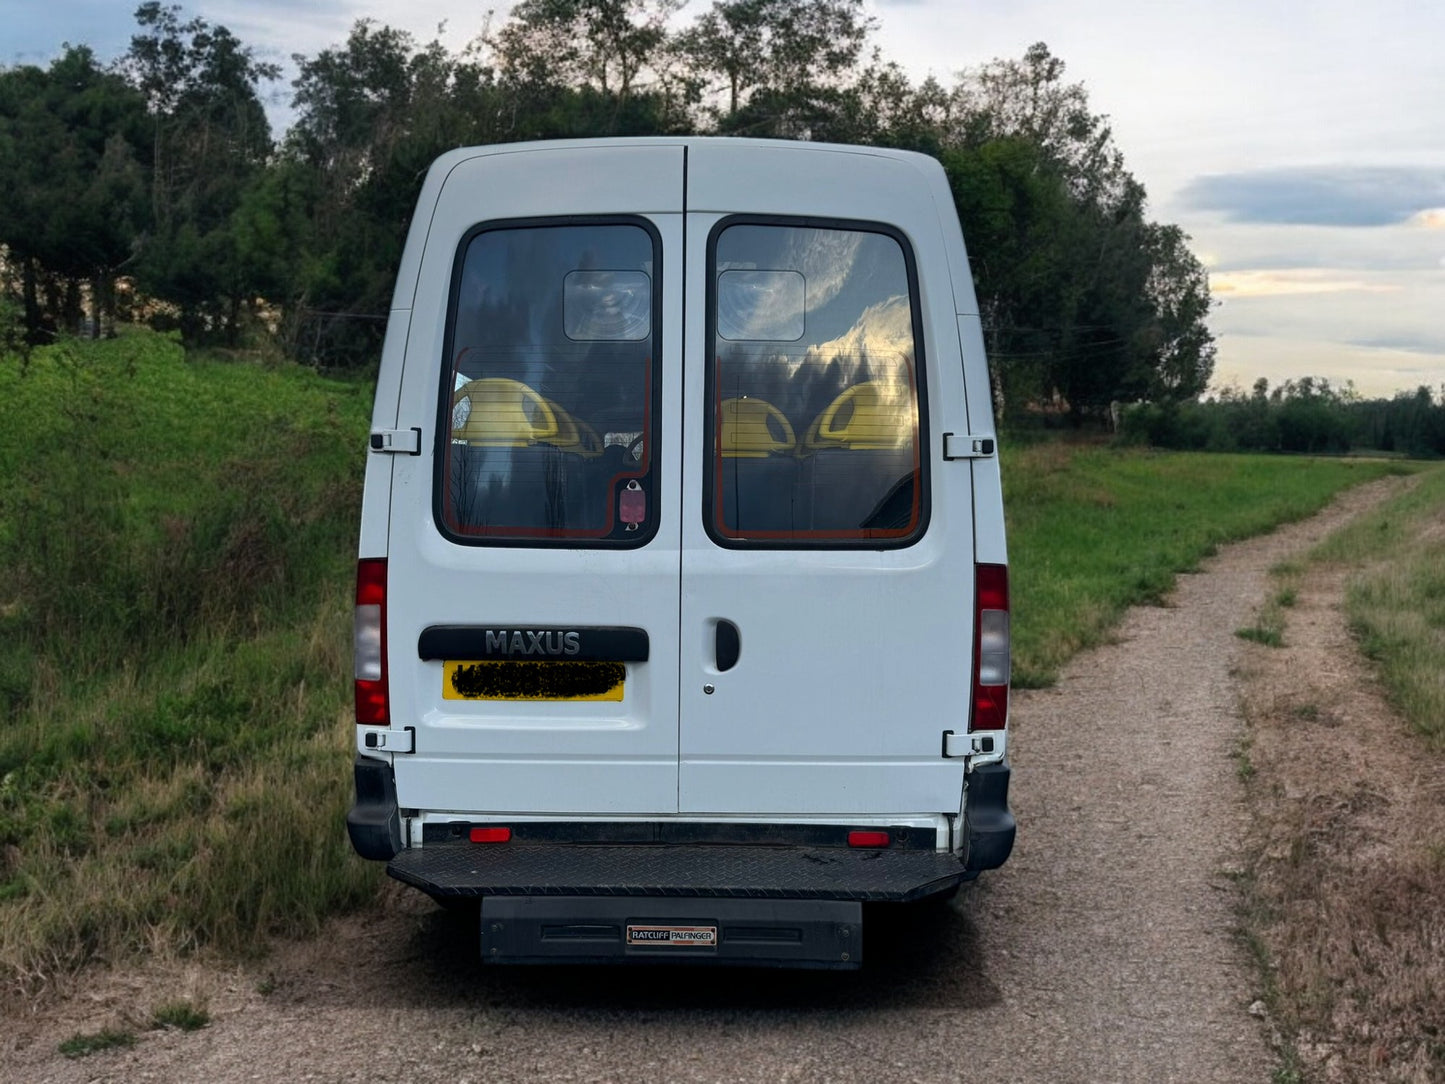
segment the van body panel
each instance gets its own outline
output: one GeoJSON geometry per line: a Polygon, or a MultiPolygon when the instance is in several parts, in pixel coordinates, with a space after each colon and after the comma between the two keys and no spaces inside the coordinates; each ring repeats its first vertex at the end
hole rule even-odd
{"type": "MultiPolygon", "coordinates": [[[[387,554],[390,509],[392,456],[368,455],[365,466],[363,512],[360,529],[359,555],[366,558],[383,557],[387,554]]],[[[383,346],[371,421],[371,430],[395,428],[400,389],[400,382],[410,322],[410,310],[393,310],[389,315],[383,346]]]]}
{"type": "Polygon", "coordinates": [[[664,361],[681,355],[681,321],[663,318],[654,354],[661,408],[657,424],[657,497],[662,513],[651,541],[637,549],[580,549],[461,544],[444,536],[432,510],[439,452],[448,446],[438,423],[454,272],[459,247],[477,227],[530,221],[553,223],[581,217],[611,220],[637,211],[657,237],[662,312],[681,306],[683,150],[676,146],[591,147],[471,155],[447,163],[435,210],[428,223],[400,393],[398,427],[419,426],[423,433],[421,456],[393,456],[392,504],[409,512],[391,518],[388,572],[388,641],[392,718],[416,727],[415,754],[395,757],[397,797],[403,808],[654,814],[676,812],[677,739],[678,517],[674,495],[680,486],[681,376],[664,361]],[[444,700],[442,660],[420,660],[417,644],[423,630],[437,624],[517,629],[629,626],[647,629],[652,647],[648,661],[627,663],[620,702],[444,700]]]}
{"type": "MultiPolygon", "coordinates": [[[[958,808],[965,764],[939,756],[943,731],[967,727],[972,643],[972,497],[969,465],[941,460],[942,433],[968,431],[963,375],[947,252],[936,239],[946,231],[931,200],[918,200],[922,163],[943,174],[929,159],[782,146],[734,147],[726,143],[695,148],[689,157],[688,313],[707,313],[710,249],[699,241],[736,216],[837,222],[841,226],[886,223],[899,229],[914,261],[922,395],[929,494],[927,530],[915,543],[897,549],[791,548],[739,550],[716,546],[699,515],[710,448],[693,439],[684,448],[680,811],[694,814],[801,812],[848,815],[958,808]],[[735,668],[720,674],[714,658],[715,629],[722,620],[737,626],[742,647],[735,668]],[[706,213],[698,208],[727,207],[731,214],[706,213]]],[[[709,349],[707,319],[689,319],[685,417],[706,417],[708,390],[702,377],[709,349]]]]}
{"type": "MultiPolygon", "coordinates": [[[[420,453],[368,455],[360,555],[387,558],[384,630],[391,731],[411,731],[388,753],[358,742],[359,763],[387,777],[353,808],[352,833],[370,853],[460,846],[474,824],[684,824],[707,829],[711,847],[753,839],[769,825],[827,825],[844,836],[858,829],[930,826],[940,858],[962,863],[971,844],[986,860],[899,890],[908,899],[1002,861],[1013,842],[1002,729],[985,755],[965,742],[974,690],[975,562],[1007,563],[997,458],[944,459],[945,437],[993,437],[992,400],[975,295],[946,177],[936,161],[911,152],[784,142],[663,138],[571,141],[460,149],[438,158],[425,181],[401,262],[378,382],[372,429],[420,432],[420,453]],[[567,637],[591,629],[642,630],[647,651],[600,661],[609,676],[596,696],[556,692],[567,665],[567,637]],[[1003,783],[968,797],[972,769],[987,762],[1003,783]],[[429,635],[477,658],[441,660],[422,640],[429,635]]],[[[850,898],[819,882],[814,898],[850,898]]],[[[582,897],[613,889],[568,883],[582,897]]],[[[436,895],[441,881],[411,878],[436,895]]]]}
{"type": "MultiPolygon", "coordinates": [[[[969,432],[974,435],[991,437],[995,435],[993,392],[990,381],[981,322],[977,315],[961,315],[957,317],[958,338],[963,360],[963,370],[968,406],[969,432]]],[[[1002,517],[993,510],[1003,508],[1001,493],[990,491],[975,495],[976,507],[984,514],[986,527],[977,541],[980,547],[988,546],[990,551],[987,555],[981,550],[977,559],[982,562],[1006,563],[1004,548],[1005,531],[1002,517]]],[[[995,460],[984,464],[979,470],[980,480],[996,491],[1001,474],[995,460]],[[992,480],[982,478],[986,473],[992,480]]]]}

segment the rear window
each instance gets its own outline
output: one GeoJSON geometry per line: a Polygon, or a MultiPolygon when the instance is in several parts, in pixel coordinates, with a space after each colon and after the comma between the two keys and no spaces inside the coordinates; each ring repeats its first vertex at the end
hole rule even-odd
{"type": "Polygon", "coordinates": [[[709,473],[705,488],[705,517],[710,535],[722,545],[907,546],[923,532],[927,513],[917,358],[916,294],[911,255],[902,237],[882,226],[733,220],[714,228],[709,247],[709,473]]]}
{"type": "Polygon", "coordinates": [[[658,238],[648,225],[631,220],[563,224],[508,225],[475,231],[460,247],[454,284],[441,410],[446,435],[438,476],[439,524],[455,540],[521,544],[642,544],[653,534],[658,517],[655,498],[657,373],[652,365],[659,318],[658,238]]]}

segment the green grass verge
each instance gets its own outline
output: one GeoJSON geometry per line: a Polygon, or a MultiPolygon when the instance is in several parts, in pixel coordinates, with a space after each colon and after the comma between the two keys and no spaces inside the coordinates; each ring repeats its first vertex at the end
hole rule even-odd
{"type": "Polygon", "coordinates": [[[1003,456],[1005,501],[1009,533],[1015,686],[1027,688],[1052,684],[1062,663],[1079,650],[1105,642],[1128,606],[1162,600],[1178,573],[1194,569],[1221,544],[1258,534],[1314,513],[1344,487],[1404,469],[1398,464],[1360,460],[1123,451],[1042,443],[1003,456]]]}
{"type": "Polygon", "coordinates": [[[0,758],[0,979],[13,984],[92,958],[143,952],[159,941],[182,951],[208,944],[239,954],[261,946],[269,934],[314,931],[326,915],[372,896],[377,871],[351,855],[342,825],[349,798],[349,596],[370,390],[363,384],[324,380],[309,371],[190,358],[160,335],[138,334],[103,344],[68,344],[0,362],[0,473],[16,481],[0,497],[0,758]]]}
{"type": "Polygon", "coordinates": [[[1373,660],[1394,707],[1437,750],[1445,749],[1445,469],[1431,469],[1409,491],[1324,541],[1311,555],[1318,560],[1345,563],[1356,567],[1346,592],[1346,607],[1351,626],[1367,656],[1373,660]]]}

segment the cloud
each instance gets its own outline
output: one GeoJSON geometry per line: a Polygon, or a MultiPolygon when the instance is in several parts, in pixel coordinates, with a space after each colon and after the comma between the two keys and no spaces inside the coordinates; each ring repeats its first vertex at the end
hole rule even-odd
{"type": "Polygon", "coordinates": [[[1439,212],[1427,212],[1396,225],[1359,229],[1304,225],[1266,225],[1215,220],[1195,225],[1192,230],[1195,254],[1210,253],[1207,269],[1213,273],[1267,270],[1328,269],[1347,277],[1374,277],[1387,272],[1396,282],[1409,283],[1415,273],[1435,273],[1445,249],[1445,221],[1432,229],[1430,214],[1439,212]]]}
{"type": "Polygon", "coordinates": [[[1438,338],[1402,336],[1383,336],[1377,338],[1350,340],[1346,345],[1375,350],[1388,351],[1400,354],[1416,354],[1423,355],[1438,362],[1445,350],[1445,345],[1438,338]]]}
{"type": "Polygon", "coordinates": [[[1348,277],[1337,270],[1304,268],[1288,269],[1248,270],[1216,272],[1210,275],[1211,293],[1220,298],[1244,298],[1355,292],[1372,293],[1387,293],[1400,291],[1402,286],[1380,282],[1370,282],[1357,277],[1348,277]]]}
{"type": "Polygon", "coordinates": [[[1445,206],[1445,170],[1418,168],[1354,167],[1313,167],[1276,169],[1202,176],[1187,184],[1179,199],[1194,210],[1221,212],[1227,220],[1236,222],[1357,227],[1396,225],[1445,206]]]}

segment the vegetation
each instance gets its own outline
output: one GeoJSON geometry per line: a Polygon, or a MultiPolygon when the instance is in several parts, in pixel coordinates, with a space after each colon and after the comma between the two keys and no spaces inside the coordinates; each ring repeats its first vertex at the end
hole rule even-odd
{"type": "Polygon", "coordinates": [[[1007,453],[1003,459],[1012,575],[1012,602],[1018,617],[1014,627],[1014,681],[1019,688],[1050,684],[1062,662],[1080,649],[1102,643],[1128,606],[1162,600],[1177,573],[1191,569],[1223,543],[1263,532],[1314,513],[1339,489],[1399,469],[1385,462],[1132,452],[1047,443],[1007,453]]]}
{"type": "Polygon", "coordinates": [[[152,1012],[151,1025],[154,1030],[168,1028],[188,1032],[202,1029],[210,1023],[210,1015],[204,1007],[195,1005],[187,1000],[182,999],[161,1004],[152,1012]]]}
{"type": "Polygon", "coordinates": [[[78,1058],[109,1049],[135,1046],[136,1037],[132,1032],[117,1029],[107,1028],[95,1033],[79,1033],[60,1043],[58,1048],[60,1053],[69,1058],[78,1058]]]}
{"type": "Polygon", "coordinates": [[[1445,457],[1445,386],[1436,393],[1423,386],[1390,399],[1364,400],[1349,387],[1333,387],[1328,380],[1307,377],[1269,389],[1266,379],[1257,380],[1248,396],[1236,389],[1225,389],[1201,402],[1162,402],[1137,405],[1123,411],[1121,433],[1125,442],[1182,450],[1251,451],[1340,454],[1358,448],[1425,458],[1445,457]]]}
{"type": "Polygon", "coordinates": [[[349,798],[346,754],[352,729],[344,680],[360,463],[371,390],[363,383],[321,379],[307,370],[188,358],[174,341],[149,333],[35,350],[25,366],[10,358],[0,365],[0,473],[12,480],[0,502],[0,712],[0,970],[19,982],[116,952],[138,951],[158,940],[182,951],[204,944],[246,953],[271,933],[313,931],[326,913],[370,897],[375,873],[353,858],[341,826],[349,798]]]}
{"type": "Polygon", "coordinates": [[[1431,467],[1387,503],[1348,524],[1299,561],[1274,569],[1279,586],[1270,603],[1288,634],[1295,607],[1308,608],[1297,636],[1303,649],[1255,656],[1242,701],[1248,725],[1250,832],[1248,870],[1243,874],[1245,938],[1259,965],[1285,1073],[1296,1079],[1436,1080],[1445,1066],[1440,1021],[1445,1018],[1445,959],[1438,950],[1445,909],[1445,811],[1438,794],[1445,743],[1445,622],[1441,514],[1445,507],[1445,470],[1431,467]],[[1373,665],[1347,658],[1318,668],[1320,639],[1329,639],[1336,585],[1342,582],[1349,624],[1373,665]],[[1345,746],[1366,753],[1336,757],[1322,751],[1345,746]]]}
{"type": "Polygon", "coordinates": [[[1270,598],[1261,606],[1253,625],[1236,630],[1236,635],[1243,639],[1271,647],[1279,648],[1285,646],[1284,634],[1287,626],[1286,610],[1298,602],[1299,571],[1288,562],[1270,571],[1279,580],[1279,586],[1270,598]]]}
{"type": "Polygon", "coordinates": [[[343,42],[297,62],[291,128],[274,140],[260,101],[279,73],[224,27],[150,0],[136,10],[138,30],[126,55],[107,65],[83,45],[69,46],[49,66],[0,68],[0,184],[13,211],[0,220],[0,294],[14,301],[28,342],[84,328],[98,337],[129,317],[181,331],[188,343],[268,346],[325,367],[364,368],[374,362],[411,209],[428,163],[454,146],[573,136],[706,133],[887,145],[925,151],[943,162],[974,254],[978,288],[1001,399],[1011,413],[1057,395],[1074,423],[1104,416],[1112,399],[1186,400],[1205,389],[1213,367],[1206,275],[1177,228],[1148,221],[1144,189],[1126,168],[1107,123],[1044,45],[962,74],[951,88],[930,80],[916,86],[870,47],[874,23],[859,0],[718,0],[684,26],[673,27],[680,0],[525,0],[461,54],[363,19],[343,42]]]}
{"type": "Polygon", "coordinates": [[[1375,663],[1393,706],[1436,751],[1445,752],[1445,518],[1445,472],[1437,470],[1427,473],[1412,490],[1375,514],[1362,518],[1324,542],[1314,553],[1315,560],[1346,563],[1357,570],[1347,590],[1346,605],[1352,628],[1367,656],[1375,663]]]}

